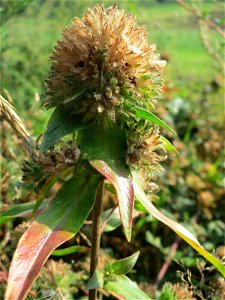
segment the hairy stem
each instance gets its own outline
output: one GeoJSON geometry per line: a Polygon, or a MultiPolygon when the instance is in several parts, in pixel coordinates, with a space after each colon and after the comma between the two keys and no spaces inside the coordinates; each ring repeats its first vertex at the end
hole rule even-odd
{"type": "MultiPolygon", "coordinates": [[[[90,273],[90,278],[92,277],[97,267],[98,261],[98,256],[100,244],[101,230],[101,222],[102,202],[102,201],[104,181],[102,180],[99,184],[96,197],[95,204],[93,208],[92,215],[92,241],[91,252],[90,273]]],[[[96,300],[97,298],[97,291],[98,290],[94,289],[89,291],[89,300],[96,300]]]]}

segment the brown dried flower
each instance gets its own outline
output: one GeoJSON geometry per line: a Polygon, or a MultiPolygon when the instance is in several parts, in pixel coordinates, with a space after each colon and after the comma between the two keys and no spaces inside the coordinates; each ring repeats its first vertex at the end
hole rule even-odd
{"type": "Polygon", "coordinates": [[[77,163],[80,157],[80,151],[76,143],[72,141],[67,143],[61,141],[59,149],[55,148],[50,149],[50,151],[44,153],[40,152],[37,152],[31,161],[24,161],[22,169],[24,174],[23,175],[23,182],[33,182],[35,178],[35,184],[38,186],[43,184],[45,180],[49,179],[50,177],[59,176],[60,172],[70,167],[74,167],[77,163]]]}
{"type": "Polygon", "coordinates": [[[43,154],[41,153],[37,156],[36,161],[42,167],[45,172],[49,174],[56,175],[61,171],[70,166],[75,166],[77,162],[79,159],[80,154],[80,150],[78,148],[76,143],[72,142],[68,143],[70,144],[64,143],[62,144],[60,149],[58,150],[52,150],[43,154]]]}
{"type": "Polygon", "coordinates": [[[194,300],[196,299],[193,295],[192,291],[189,289],[187,285],[178,283],[172,286],[172,290],[175,294],[177,298],[177,299],[182,300],[194,300]]]}
{"type": "Polygon", "coordinates": [[[166,159],[166,154],[165,147],[161,140],[160,141],[160,137],[157,126],[153,126],[143,135],[136,131],[132,132],[128,138],[128,142],[127,161],[130,164],[142,166],[148,164],[152,170],[158,171],[162,169],[159,163],[166,159]]]}
{"type": "MultiPolygon", "coordinates": [[[[159,56],[155,53],[156,45],[149,45],[147,38],[147,34],[144,28],[137,25],[135,17],[131,14],[126,14],[115,5],[106,9],[98,5],[87,12],[82,19],[76,18],[73,21],[71,27],[67,27],[63,32],[63,39],[58,42],[51,58],[53,61],[49,75],[49,79],[46,82],[47,89],[46,98],[43,103],[47,108],[62,105],[69,108],[68,110],[71,114],[86,113],[92,114],[101,113],[106,110],[114,112],[117,108],[121,108],[124,101],[124,97],[129,93],[133,94],[137,98],[153,89],[158,93],[160,89],[156,79],[166,62],[159,60],[159,56]]],[[[142,97],[139,104],[144,101],[142,97]]]]}

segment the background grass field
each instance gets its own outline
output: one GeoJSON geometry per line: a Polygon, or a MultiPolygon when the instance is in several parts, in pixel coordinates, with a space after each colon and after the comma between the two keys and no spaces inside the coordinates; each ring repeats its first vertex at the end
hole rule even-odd
{"type": "MultiPolygon", "coordinates": [[[[43,91],[43,80],[47,77],[47,73],[49,68],[49,58],[56,41],[60,38],[61,32],[65,26],[69,25],[74,16],[81,16],[87,8],[95,5],[96,1],[56,1],[48,0],[42,1],[38,0],[33,2],[21,13],[15,15],[8,20],[3,27],[4,33],[2,40],[3,44],[3,61],[1,86],[9,90],[15,102],[16,107],[23,111],[29,109],[34,99],[35,94],[42,95],[43,91]]],[[[145,25],[149,34],[149,42],[157,44],[158,52],[168,60],[168,65],[166,71],[166,76],[175,88],[177,94],[182,95],[187,94],[186,89],[194,87],[196,90],[200,87],[199,83],[206,83],[213,79],[216,73],[212,61],[201,44],[196,18],[186,11],[178,4],[174,1],[159,4],[153,0],[146,1],[118,1],[119,7],[123,8],[128,12],[136,14],[138,23],[145,25]]],[[[98,1],[97,3],[107,6],[113,4],[113,1],[98,1]]],[[[205,9],[211,10],[216,9],[207,1],[205,9]]]]}

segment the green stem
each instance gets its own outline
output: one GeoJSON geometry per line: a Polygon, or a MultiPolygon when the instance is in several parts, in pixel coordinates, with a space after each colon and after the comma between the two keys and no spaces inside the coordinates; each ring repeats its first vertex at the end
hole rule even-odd
{"type": "MultiPolygon", "coordinates": [[[[91,252],[90,273],[90,278],[92,277],[97,267],[98,261],[98,255],[100,246],[101,230],[101,222],[102,202],[102,201],[104,181],[102,180],[99,184],[99,185],[96,196],[95,204],[92,211],[92,241],[91,252]]],[[[89,300],[96,300],[97,298],[97,291],[98,290],[94,289],[89,291],[89,300]]]]}

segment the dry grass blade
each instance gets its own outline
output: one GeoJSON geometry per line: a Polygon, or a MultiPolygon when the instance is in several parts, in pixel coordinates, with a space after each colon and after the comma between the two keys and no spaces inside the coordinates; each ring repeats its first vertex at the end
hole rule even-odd
{"type": "Polygon", "coordinates": [[[30,155],[33,156],[34,148],[34,143],[20,118],[15,111],[14,107],[1,95],[0,96],[0,117],[3,117],[9,124],[19,139],[22,139],[30,155]]]}

